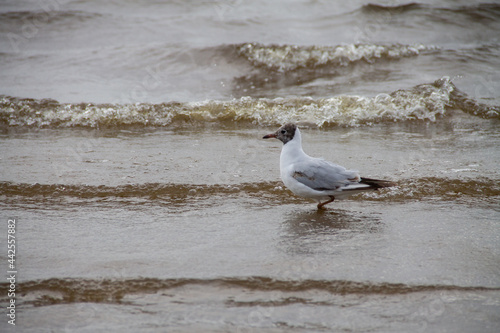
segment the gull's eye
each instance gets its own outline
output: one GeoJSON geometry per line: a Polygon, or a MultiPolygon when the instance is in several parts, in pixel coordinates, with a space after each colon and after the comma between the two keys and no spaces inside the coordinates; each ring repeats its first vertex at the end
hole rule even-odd
{"type": "Polygon", "coordinates": [[[282,131],[281,129],[281,134],[286,134],[287,132],[287,131],[283,129],[282,131]]]}

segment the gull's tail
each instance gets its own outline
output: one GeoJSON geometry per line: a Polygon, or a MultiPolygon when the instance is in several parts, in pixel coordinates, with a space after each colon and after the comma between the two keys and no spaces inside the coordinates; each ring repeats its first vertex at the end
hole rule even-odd
{"type": "Polygon", "coordinates": [[[397,186],[397,183],[391,181],[383,180],[372,179],[368,178],[364,178],[362,177],[359,183],[368,185],[372,188],[376,190],[380,188],[385,188],[390,187],[397,186]]]}

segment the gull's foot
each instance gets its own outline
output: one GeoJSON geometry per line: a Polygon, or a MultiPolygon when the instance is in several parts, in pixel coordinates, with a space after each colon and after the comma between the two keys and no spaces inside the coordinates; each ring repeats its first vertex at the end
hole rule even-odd
{"type": "Polygon", "coordinates": [[[319,203],[317,206],[318,210],[326,210],[326,207],[323,206],[326,204],[322,203],[319,203]]]}
{"type": "Polygon", "coordinates": [[[320,202],[317,206],[318,209],[324,209],[322,210],[327,209],[324,206],[329,203],[333,202],[335,199],[335,197],[334,196],[330,196],[331,199],[322,203],[320,202]]]}

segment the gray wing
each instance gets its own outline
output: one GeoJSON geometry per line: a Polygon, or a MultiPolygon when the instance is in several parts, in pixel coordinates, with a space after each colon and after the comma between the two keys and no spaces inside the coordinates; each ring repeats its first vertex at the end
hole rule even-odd
{"type": "Polygon", "coordinates": [[[309,187],[319,191],[329,191],[341,188],[351,184],[357,184],[361,178],[356,171],[347,170],[343,167],[327,161],[313,158],[305,162],[298,163],[294,165],[294,172],[292,175],[297,181],[309,187]]]}

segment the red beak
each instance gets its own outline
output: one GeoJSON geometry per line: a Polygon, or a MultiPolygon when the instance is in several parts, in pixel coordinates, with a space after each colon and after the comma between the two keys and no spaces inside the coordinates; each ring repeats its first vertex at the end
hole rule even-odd
{"type": "Polygon", "coordinates": [[[278,137],[277,136],[274,132],[273,134],[269,134],[264,136],[263,139],[274,138],[278,137]]]}

